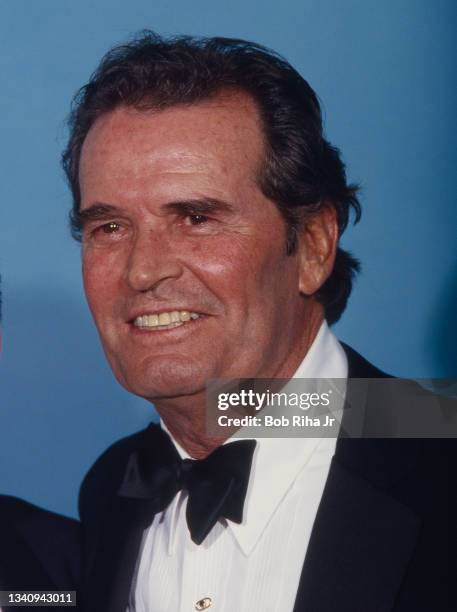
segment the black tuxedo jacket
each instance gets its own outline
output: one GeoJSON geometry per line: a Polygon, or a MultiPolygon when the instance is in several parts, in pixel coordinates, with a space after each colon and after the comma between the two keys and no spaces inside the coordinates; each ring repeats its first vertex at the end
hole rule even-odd
{"type": "MultiPolygon", "coordinates": [[[[17,498],[0,495],[0,590],[77,590],[79,586],[81,559],[79,522],[45,510],[17,498]]],[[[4,610],[17,610],[23,608],[2,606],[4,610]]]]}
{"type": "MultiPolygon", "coordinates": [[[[455,612],[457,608],[457,443],[453,440],[409,439],[353,439],[340,437],[317,514],[305,559],[293,612],[455,612]]],[[[153,514],[148,502],[118,497],[116,492],[121,482],[128,457],[141,441],[143,431],[116,443],[102,455],[90,470],[83,483],[80,496],[80,509],[84,538],[84,568],[83,596],[87,612],[125,612],[143,531],[152,522],[153,514]]],[[[349,378],[377,378],[386,376],[351,349],[344,346],[349,362],[349,378]]]]}

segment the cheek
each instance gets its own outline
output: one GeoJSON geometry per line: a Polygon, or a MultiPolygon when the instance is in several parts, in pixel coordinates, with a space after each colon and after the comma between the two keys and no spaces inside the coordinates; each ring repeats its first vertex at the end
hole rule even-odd
{"type": "Polygon", "coordinates": [[[242,291],[244,286],[248,281],[251,271],[255,269],[255,264],[252,259],[253,246],[252,241],[238,236],[220,234],[202,242],[193,244],[187,253],[185,259],[186,263],[207,287],[214,293],[226,299],[228,294],[236,295],[242,291]]]}
{"type": "Polygon", "coordinates": [[[251,236],[229,235],[231,236],[220,236],[215,240],[209,240],[204,244],[198,244],[191,248],[187,260],[188,264],[193,261],[193,272],[207,288],[227,306],[238,304],[246,310],[251,302],[262,302],[276,290],[281,291],[280,287],[291,284],[296,274],[296,265],[291,257],[286,256],[284,243],[279,240],[267,242],[262,234],[255,239],[251,236]]]}
{"type": "Polygon", "coordinates": [[[92,251],[83,253],[82,262],[82,271],[84,290],[91,310],[94,315],[108,307],[112,298],[116,296],[116,288],[118,283],[115,272],[117,268],[111,260],[106,255],[92,251]]]}

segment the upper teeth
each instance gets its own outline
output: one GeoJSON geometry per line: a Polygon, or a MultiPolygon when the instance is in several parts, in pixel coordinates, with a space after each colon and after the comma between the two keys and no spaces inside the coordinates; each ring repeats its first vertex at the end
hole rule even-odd
{"type": "Polygon", "coordinates": [[[171,324],[179,324],[190,320],[199,318],[199,314],[187,311],[174,311],[170,312],[163,312],[158,315],[156,314],[139,316],[135,318],[134,325],[138,327],[150,327],[167,326],[171,324]]]}

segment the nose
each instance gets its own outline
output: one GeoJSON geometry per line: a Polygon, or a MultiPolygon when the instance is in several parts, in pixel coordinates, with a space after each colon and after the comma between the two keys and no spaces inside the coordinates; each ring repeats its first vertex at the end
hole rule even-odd
{"type": "Polygon", "coordinates": [[[130,249],[126,271],[126,281],[133,290],[142,292],[154,290],[166,280],[180,277],[182,273],[182,267],[179,261],[173,254],[173,249],[166,237],[157,232],[150,231],[138,233],[130,249]]]}

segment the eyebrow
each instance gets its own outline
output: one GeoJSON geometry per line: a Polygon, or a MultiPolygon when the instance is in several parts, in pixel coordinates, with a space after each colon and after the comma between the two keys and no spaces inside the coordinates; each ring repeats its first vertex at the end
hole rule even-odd
{"type": "Polygon", "coordinates": [[[234,206],[228,202],[214,198],[208,198],[204,197],[202,198],[180,200],[168,203],[163,207],[167,210],[181,215],[186,214],[199,214],[203,215],[207,214],[224,213],[228,213],[233,212],[234,206]]]}
{"type": "MultiPolygon", "coordinates": [[[[228,213],[233,212],[234,206],[228,202],[214,198],[207,198],[202,198],[179,200],[167,203],[162,208],[170,212],[182,215],[189,214],[214,214],[223,212],[228,213]]],[[[86,224],[92,221],[101,220],[124,213],[121,209],[111,204],[99,203],[95,203],[86,209],[77,211],[74,215],[74,220],[77,226],[82,229],[86,224]]]]}

